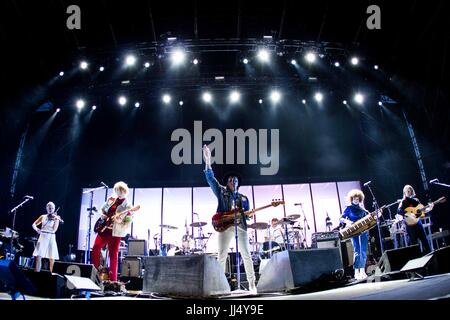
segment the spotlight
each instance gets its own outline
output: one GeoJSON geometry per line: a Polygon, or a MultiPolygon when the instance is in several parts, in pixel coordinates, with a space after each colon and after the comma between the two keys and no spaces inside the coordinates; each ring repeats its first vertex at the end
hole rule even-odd
{"type": "Polygon", "coordinates": [[[240,97],[240,93],[237,91],[232,91],[230,95],[230,99],[231,103],[235,103],[239,101],[240,97]]]}
{"type": "Polygon", "coordinates": [[[342,103],[345,105],[347,105],[347,101],[345,100],[344,99],[342,103]]]}
{"type": "Polygon", "coordinates": [[[140,103],[138,102],[136,102],[135,105],[136,108],[139,108],[140,107],[140,103]]]}
{"type": "Polygon", "coordinates": [[[105,69],[102,65],[99,69],[100,72],[103,72],[105,69]]]}
{"type": "Polygon", "coordinates": [[[378,65],[374,65],[374,69],[377,70],[379,69],[379,66],[378,65]]]}
{"type": "Polygon", "coordinates": [[[319,92],[318,92],[314,95],[314,99],[318,102],[320,103],[323,99],[323,94],[319,92]]]}
{"type": "Polygon", "coordinates": [[[144,64],[145,68],[149,68],[150,67],[150,63],[148,62],[147,62],[144,64]]]}
{"type": "Polygon", "coordinates": [[[97,108],[94,104],[92,107],[92,110],[96,110],[97,108]]]}
{"type": "Polygon", "coordinates": [[[183,101],[179,101],[179,105],[182,106],[183,106],[184,102],[183,101]]]}
{"type": "Polygon", "coordinates": [[[355,93],[354,100],[355,102],[359,104],[362,104],[364,101],[364,96],[362,94],[358,93],[356,95],[355,93]]]}
{"type": "Polygon", "coordinates": [[[339,62],[335,62],[334,65],[336,67],[340,67],[340,63],[339,62]]]}
{"type": "Polygon", "coordinates": [[[56,109],[56,113],[58,113],[62,110],[59,108],[58,108],[56,109]]]}
{"type": "Polygon", "coordinates": [[[133,66],[136,62],[136,57],[133,55],[128,55],[125,60],[126,67],[127,66],[133,66]]]}
{"type": "Polygon", "coordinates": [[[171,100],[171,96],[168,94],[164,94],[162,99],[165,104],[169,104],[171,100]]]}
{"type": "Polygon", "coordinates": [[[193,62],[194,65],[197,65],[199,63],[198,59],[194,59],[193,62]]]}
{"type": "Polygon", "coordinates": [[[209,92],[205,92],[204,94],[203,92],[202,98],[204,102],[209,103],[212,101],[212,96],[209,92]]]}
{"type": "Polygon", "coordinates": [[[281,94],[277,91],[272,91],[270,95],[270,99],[271,99],[273,103],[275,103],[279,102],[281,98],[281,94]]]}
{"type": "Polygon", "coordinates": [[[260,103],[258,104],[260,104],[264,103],[263,102],[262,98],[261,100],[260,98],[258,102],[260,103]]]}
{"type": "Polygon", "coordinates": [[[306,100],[304,98],[302,101],[302,104],[306,104],[306,100]]]}
{"type": "Polygon", "coordinates": [[[120,96],[118,100],[118,103],[122,106],[126,105],[127,101],[126,97],[122,96],[120,96]]]}
{"type": "Polygon", "coordinates": [[[85,105],[85,104],[84,100],[80,99],[76,101],[76,106],[78,109],[82,109],[85,105]]]}
{"type": "Polygon", "coordinates": [[[297,63],[295,59],[292,59],[291,62],[292,65],[296,65],[297,63]]]}
{"type": "Polygon", "coordinates": [[[86,61],[82,61],[80,64],[80,68],[84,70],[86,70],[88,67],[88,63],[86,61]]]}
{"type": "Polygon", "coordinates": [[[359,59],[355,57],[352,57],[351,60],[351,64],[354,65],[358,65],[359,61],[359,59]]]}
{"type": "Polygon", "coordinates": [[[243,61],[244,64],[248,64],[249,60],[246,58],[244,58],[243,61]]]}
{"type": "Polygon", "coordinates": [[[314,63],[316,60],[316,55],[314,53],[310,52],[308,52],[305,56],[306,61],[310,63],[314,63]]]}
{"type": "Polygon", "coordinates": [[[64,73],[62,70],[59,74],[60,78],[61,77],[65,74],[64,73]]]}
{"type": "Polygon", "coordinates": [[[378,103],[379,106],[383,106],[383,104],[380,100],[378,103]]]}
{"type": "Polygon", "coordinates": [[[270,58],[269,52],[265,49],[261,49],[259,50],[257,55],[260,61],[263,62],[268,62],[270,58]]]}
{"type": "Polygon", "coordinates": [[[172,63],[175,65],[178,65],[183,63],[185,59],[185,52],[180,49],[178,49],[174,51],[171,56],[172,63]]]}

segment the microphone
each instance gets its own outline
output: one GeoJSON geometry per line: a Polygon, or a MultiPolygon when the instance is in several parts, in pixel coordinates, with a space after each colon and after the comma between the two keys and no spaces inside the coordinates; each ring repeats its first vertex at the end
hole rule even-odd
{"type": "Polygon", "coordinates": [[[193,214],[199,216],[198,213],[194,212],[193,213],[193,214]]]}
{"type": "Polygon", "coordinates": [[[27,195],[23,197],[26,199],[28,199],[32,200],[35,198],[32,196],[27,195]]]}
{"type": "Polygon", "coordinates": [[[108,189],[109,187],[103,182],[101,182],[101,186],[102,185],[106,188],[108,189]]]}
{"type": "Polygon", "coordinates": [[[294,206],[302,205],[304,203],[294,203],[294,206]]]}
{"type": "Polygon", "coordinates": [[[436,179],[433,179],[429,181],[430,184],[439,183],[439,181],[436,177],[436,179]]]}
{"type": "Polygon", "coordinates": [[[363,186],[366,187],[371,184],[372,181],[369,181],[365,183],[364,182],[363,186]]]}

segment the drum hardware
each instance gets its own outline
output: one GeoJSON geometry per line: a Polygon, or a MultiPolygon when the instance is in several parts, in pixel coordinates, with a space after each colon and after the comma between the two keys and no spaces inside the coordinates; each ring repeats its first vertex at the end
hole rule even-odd
{"type": "Polygon", "coordinates": [[[299,214],[291,214],[293,215],[288,215],[286,218],[290,220],[296,220],[300,218],[302,216],[299,214]]]}
{"type": "Polygon", "coordinates": [[[194,222],[196,223],[191,223],[190,226],[193,227],[201,227],[207,225],[207,223],[205,222],[194,222]]]}
{"type": "Polygon", "coordinates": [[[260,222],[256,222],[252,224],[247,227],[257,230],[263,230],[268,228],[269,226],[269,224],[268,223],[260,222]]]}
{"type": "Polygon", "coordinates": [[[178,229],[178,227],[169,225],[167,225],[161,224],[163,225],[159,225],[159,227],[164,228],[162,229],[174,230],[178,229]]]}

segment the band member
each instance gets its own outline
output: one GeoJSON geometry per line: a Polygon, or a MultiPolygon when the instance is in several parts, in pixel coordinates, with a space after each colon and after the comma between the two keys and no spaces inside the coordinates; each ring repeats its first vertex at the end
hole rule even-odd
{"type": "MultiPolygon", "coordinates": [[[[108,246],[109,258],[110,263],[109,278],[112,281],[117,281],[118,263],[118,256],[121,238],[127,234],[127,230],[128,224],[124,224],[113,221],[112,225],[108,225],[105,230],[98,233],[95,240],[92,251],[92,261],[95,267],[99,270],[101,253],[102,248],[106,245],[108,246]]],[[[130,208],[126,198],[129,192],[129,188],[125,182],[120,181],[115,184],[113,189],[114,189],[115,196],[110,197],[107,201],[101,208],[102,214],[102,218],[105,219],[112,216],[118,212],[124,212],[127,214],[126,210],[130,208]]]]}
{"type": "Polygon", "coordinates": [[[280,222],[278,218],[272,218],[271,223],[271,225],[267,230],[264,237],[266,242],[267,241],[274,241],[281,245],[285,242],[284,238],[285,234],[282,225],[278,222],[280,222]]]}
{"type": "MultiPolygon", "coordinates": [[[[368,277],[365,271],[365,267],[367,258],[368,236],[369,232],[365,231],[359,235],[351,238],[354,252],[354,262],[353,266],[355,271],[354,276],[356,280],[362,280],[368,277]]],[[[347,206],[340,218],[340,222],[346,224],[351,224],[356,221],[364,217],[368,213],[364,206],[364,194],[361,190],[353,189],[348,192],[347,199],[350,204],[351,205],[347,206]]]]}
{"type": "Polygon", "coordinates": [[[40,234],[39,238],[36,244],[33,254],[36,258],[35,259],[35,271],[40,273],[41,267],[42,258],[46,258],[49,259],[49,268],[51,273],[54,265],[54,261],[59,259],[58,249],[55,234],[59,226],[60,218],[55,213],[55,204],[52,202],[48,202],[46,206],[47,214],[41,215],[32,225],[33,229],[40,234]],[[41,225],[40,229],[37,225],[41,225]]]}
{"type": "MultiPolygon", "coordinates": [[[[428,253],[431,251],[430,246],[425,233],[421,220],[419,219],[417,224],[410,226],[406,225],[406,221],[405,223],[407,232],[409,239],[410,245],[417,244],[419,238],[422,245],[423,252],[428,253]]],[[[398,220],[402,220],[404,221],[405,209],[409,207],[415,207],[421,204],[419,200],[415,196],[415,191],[411,185],[405,185],[403,189],[403,197],[398,209],[396,217],[398,220]]],[[[431,211],[435,205],[431,202],[427,211],[427,212],[431,211]]]]}
{"type": "MultiPolygon", "coordinates": [[[[226,186],[220,185],[214,175],[211,165],[211,152],[206,145],[203,148],[203,155],[205,163],[205,176],[208,183],[218,200],[218,204],[217,213],[223,213],[231,211],[235,208],[245,211],[249,211],[249,202],[247,197],[238,192],[239,185],[239,181],[238,177],[231,175],[227,178],[227,182],[226,186]]],[[[240,216],[237,228],[238,238],[238,249],[243,259],[245,270],[249,284],[249,290],[256,293],[255,275],[252,258],[250,254],[249,245],[249,241],[247,231],[247,221],[243,214],[240,216]]],[[[228,249],[231,241],[235,235],[235,230],[234,226],[218,233],[218,261],[222,266],[225,273],[226,269],[226,262],[228,253],[228,249]]]]}

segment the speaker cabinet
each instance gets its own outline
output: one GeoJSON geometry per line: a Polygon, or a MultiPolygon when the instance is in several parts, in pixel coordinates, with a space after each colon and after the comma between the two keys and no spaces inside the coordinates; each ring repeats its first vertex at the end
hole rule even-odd
{"type": "MultiPolygon", "coordinates": [[[[88,278],[98,285],[101,285],[101,281],[98,274],[97,269],[91,264],[84,264],[80,263],[68,262],[55,261],[53,269],[53,272],[63,276],[65,275],[69,275],[81,277],[88,278]]],[[[71,288],[68,284],[69,289],[75,289],[71,288]]]]}

